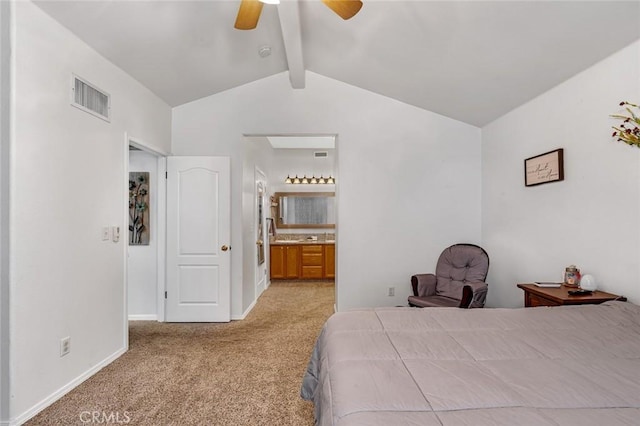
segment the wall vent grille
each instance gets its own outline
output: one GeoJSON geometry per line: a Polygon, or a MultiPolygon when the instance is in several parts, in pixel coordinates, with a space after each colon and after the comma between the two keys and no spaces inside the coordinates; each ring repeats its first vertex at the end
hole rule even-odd
{"type": "Polygon", "coordinates": [[[316,151],[318,152],[314,152],[314,157],[317,158],[324,158],[328,157],[328,152],[326,151],[316,151]]]}
{"type": "Polygon", "coordinates": [[[72,95],[72,105],[80,109],[104,120],[110,122],[110,95],[83,79],[73,74],[72,95]]]}

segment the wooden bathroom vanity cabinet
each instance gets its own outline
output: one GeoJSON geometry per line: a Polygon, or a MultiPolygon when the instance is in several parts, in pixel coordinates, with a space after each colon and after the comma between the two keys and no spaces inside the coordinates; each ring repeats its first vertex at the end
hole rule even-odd
{"type": "Polygon", "coordinates": [[[270,244],[270,275],[271,279],[291,279],[306,280],[331,279],[335,278],[335,243],[281,243],[275,242],[270,244]]]}

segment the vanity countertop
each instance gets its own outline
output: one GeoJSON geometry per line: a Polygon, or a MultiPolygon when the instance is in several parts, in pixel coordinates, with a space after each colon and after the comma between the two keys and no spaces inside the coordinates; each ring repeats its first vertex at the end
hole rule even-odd
{"type": "Polygon", "coordinates": [[[274,240],[270,242],[270,245],[307,245],[328,244],[335,244],[335,240],[314,240],[300,239],[298,240],[274,240]]]}

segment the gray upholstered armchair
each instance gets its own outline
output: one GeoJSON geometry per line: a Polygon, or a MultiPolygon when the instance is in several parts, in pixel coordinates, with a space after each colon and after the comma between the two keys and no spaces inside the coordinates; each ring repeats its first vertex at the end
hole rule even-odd
{"type": "Polygon", "coordinates": [[[413,295],[408,298],[409,305],[416,307],[445,307],[478,308],[484,307],[488,286],[485,281],[489,266],[489,258],[485,250],[477,245],[469,244],[455,244],[444,250],[438,260],[435,274],[418,274],[411,277],[413,295]]]}

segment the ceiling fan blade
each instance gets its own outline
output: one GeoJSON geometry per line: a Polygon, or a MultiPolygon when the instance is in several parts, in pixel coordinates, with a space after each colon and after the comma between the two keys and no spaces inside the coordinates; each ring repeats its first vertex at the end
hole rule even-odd
{"type": "Polygon", "coordinates": [[[351,18],[357,14],[363,5],[362,1],[358,0],[322,0],[325,5],[326,5],[333,11],[346,21],[351,18]]]}
{"type": "Polygon", "coordinates": [[[242,30],[248,30],[256,28],[261,12],[263,5],[263,3],[258,0],[242,0],[239,9],[234,28],[242,30]]]}

